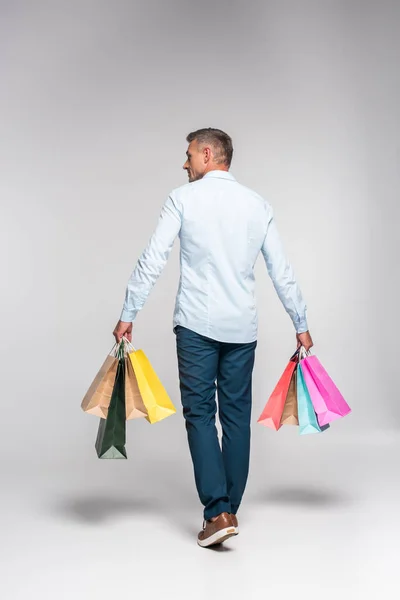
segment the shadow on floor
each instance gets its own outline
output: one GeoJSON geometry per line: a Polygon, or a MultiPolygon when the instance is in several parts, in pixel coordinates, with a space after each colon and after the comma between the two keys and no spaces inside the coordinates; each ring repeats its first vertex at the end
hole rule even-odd
{"type": "Polygon", "coordinates": [[[98,523],[108,519],[136,513],[141,514],[155,511],[156,509],[151,499],[119,498],[112,496],[101,496],[97,495],[95,496],[84,496],[68,497],[58,500],[53,506],[53,512],[57,515],[77,522],[94,523],[98,523]]]}
{"type": "MultiPolygon", "coordinates": [[[[100,492],[93,494],[80,494],[57,497],[50,506],[50,511],[55,518],[94,525],[110,520],[120,519],[130,515],[143,516],[153,515],[164,520],[171,526],[179,530],[186,536],[197,536],[202,524],[202,507],[197,511],[193,509],[193,501],[197,499],[190,496],[187,498],[181,493],[175,497],[167,496],[164,489],[164,493],[155,495],[147,498],[143,497],[132,497],[127,494],[121,497],[116,494],[100,492]]],[[[49,512],[47,507],[45,512],[49,512]]]]}
{"type": "Polygon", "coordinates": [[[256,496],[256,500],[266,504],[295,505],[312,508],[321,507],[320,508],[346,505],[351,503],[351,499],[347,496],[336,491],[328,489],[320,489],[309,487],[278,487],[265,492],[261,492],[256,496]]]}
{"type": "MultiPolygon", "coordinates": [[[[50,507],[50,511],[46,509],[47,514],[51,513],[57,519],[71,521],[77,523],[83,523],[90,526],[96,526],[107,521],[120,520],[133,515],[141,517],[154,515],[157,519],[162,519],[180,536],[195,543],[203,521],[202,507],[200,505],[197,510],[193,506],[193,498],[181,496],[173,498],[164,498],[162,503],[157,497],[151,498],[132,498],[128,496],[119,498],[113,495],[99,492],[98,494],[69,496],[55,500],[50,507]]],[[[223,545],[213,547],[213,551],[218,552],[230,551],[230,548],[223,545]]]]}

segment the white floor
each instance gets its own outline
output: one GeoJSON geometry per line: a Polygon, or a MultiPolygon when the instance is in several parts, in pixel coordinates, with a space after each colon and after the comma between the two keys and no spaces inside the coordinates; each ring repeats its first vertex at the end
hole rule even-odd
{"type": "Polygon", "coordinates": [[[1,507],[1,562],[0,597],[5,600],[98,600],[171,598],[192,600],[221,597],[234,598],[381,599],[397,599],[400,593],[398,581],[400,513],[399,459],[400,439],[392,436],[371,442],[332,438],[323,444],[311,443],[294,457],[284,453],[285,443],[281,441],[276,454],[270,457],[265,478],[259,473],[251,475],[245,499],[239,514],[241,533],[217,549],[200,549],[196,543],[196,535],[201,523],[201,513],[190,472],[184,469],[171,485],[171,464],[162,477],[153,478],[144,465],[134,483],[130,476],[129,461],[98,461],[90,472],[63,468],[28,474],[17,470],[2,482],[1,507]],[[307,452],[314,453],[319,447],[318,456],[312,462],[307,452]],[[142,485],[146,475],[153,488],[142,485]]]}

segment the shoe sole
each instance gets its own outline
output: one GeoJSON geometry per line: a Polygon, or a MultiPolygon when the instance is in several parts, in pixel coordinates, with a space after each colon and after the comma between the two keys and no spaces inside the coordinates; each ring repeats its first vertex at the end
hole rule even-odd
{"type": "Polygon", "coordinates": [[[214,534],[210,536],[204,540],[197,540],[198,545],[202,547],[209,547],[209,546],[221,543],[233,536],[238,535],[238,530],[234,527],[229,527],[220,530],[214,534]]]}

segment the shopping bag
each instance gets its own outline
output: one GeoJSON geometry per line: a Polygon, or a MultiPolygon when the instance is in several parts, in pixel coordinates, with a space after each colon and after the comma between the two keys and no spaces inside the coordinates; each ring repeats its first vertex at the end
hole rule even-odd
{"type": "Polygon", "coordinates": [[[106,419],[100,419],[99,427],[95,445],[98,457],[102,459],[126,459],[127,457],[125,446],[126,440],[126,418],[125,395],[125,366],[124,355],[118,357],[117,371],[114,385],[106,419]]]}
{"type": "Polygon", "coordinates": [[[148,417],[148,412],[142,398],[135,373],[131,361],[127,355],[124,359],[125,365],[125,394],[126,416],[126,420],[144,417],[148,417]]]}
{"type": "Polygon", "coordinates": [[[326,425],[320,428],[308,390],[305,384],[302,363],[301,359],[296,370],[297,374],[297,401],[298,409],[299,431],[300,434],[307,434],[318,433],[330,427],[326,425]]]}
{"type": "Polygon", "coordinates": [[[281,426],[281,420],[292,377],[297,365],[296,357],[297,351],[291,358],[278,382],[268,400],[257,422],[262,424],[275,430],[278,430],[281,426]]]}
{"type": "Polygon", "coordinates": [[[175,413],[176,409],[143,350],[136,350],[128,341],[128,356],[131,362],[137,381],[140,393],[147,412],[146,419],[152,424],[157,422],[175,413]]]}
{"type": "Polygon", "coordinates": [[[106,418],[115,381],[118,361],[116,357],[116,344],[115,344],[91,384],[82,401],[81,406],[84,412],[98,416],[102,418],[106,418]]]}
{"type": "Polygon", "coordinates": [[[307,387],[320,425],[324,425],[349,414],[351,410],[341,393],[316,356],[307,354],[301,362],[305,381],[307,387]]]}
{"type": "Polygon", "coordinates": [[[298,417],[297,396],[297,388],[296,384],[297,380],[297,364],[293,374],[290,383],[289,388],[284,407],[280,423],[280,425],[299,425],[298,417]]]}

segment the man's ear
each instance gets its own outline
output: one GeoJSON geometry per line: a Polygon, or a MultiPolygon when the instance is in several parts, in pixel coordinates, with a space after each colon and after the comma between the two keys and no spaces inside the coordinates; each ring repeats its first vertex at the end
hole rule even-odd
{"type": "Polygon", "coordinates": [[[209,147],[205,147],[203,150],[204,156],[204,160],[205,162],[209,162],[211,158],[211,149],[209,147]]]}

